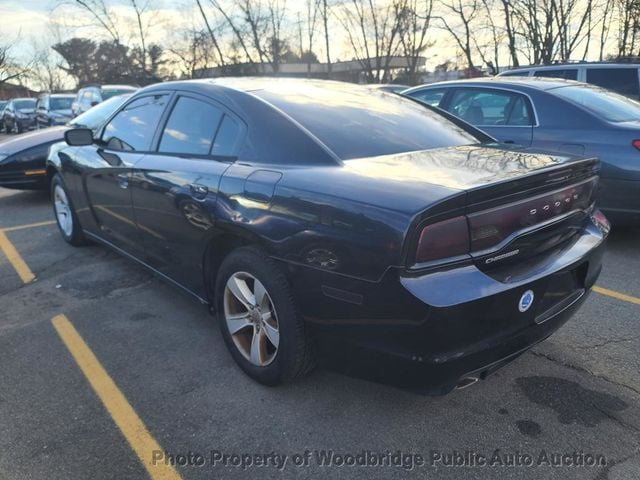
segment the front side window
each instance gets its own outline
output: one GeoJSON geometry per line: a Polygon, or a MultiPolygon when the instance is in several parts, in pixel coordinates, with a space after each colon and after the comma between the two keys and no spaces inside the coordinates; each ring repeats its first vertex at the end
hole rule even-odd
{"type": "Polygon", "coordinates": [[[622,94],[634,97],[638,97],[640,93],[639,88],[638,72],[637,68],[587,68],[587,83],[593,84],[622,94]]]}
{"type": "Polygon", "coordinates": [[[429,104],[427,105],[438,107],[440,104],[446,92],[446,89],[426,89],[409,93],[408,95],[419,100],[424,103],[429,104]]]}
{"type": "Polygon", "coordinates": [[[476,126],[527,126],[533,123],[529,112],[528,101],[523,95],[512,92],[484,89],[456,89],[446,109],[451,113],[476,126]]]}
{"type": "Polygon", "coordinates": [[[173,108],[163,132],[159,147],[159,152],[192,154],[197,155],[206,155],[210,153],[216,132],[223,114],[221,110],[208,103],[188,97],[180,97],[173,108]]]}
{"type": "Polygon", "coordinates": [[[534,76],[538,77],[551,78],[556,78],[570,80],[577,80],[578,69],[549,69],[539,70],[534,73],[534,76]]]}
{"type": "Polygon", "coordinates": [[[136,99],[127,105],[108,123],[103,132],[102,141],[110,148],[128,151],[145,151],[149,149],[160,118],[167,104],[168,95],[164,94],[151,95],[136,99]]]}

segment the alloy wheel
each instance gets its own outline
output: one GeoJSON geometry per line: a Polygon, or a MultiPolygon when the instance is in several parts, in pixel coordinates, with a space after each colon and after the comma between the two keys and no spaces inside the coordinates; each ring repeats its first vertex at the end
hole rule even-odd
{"type": "Polygon", "coordinates": [[[71,236],[73,231],[73,222],[72,213],[66,193],[60,185],[56,185],[54,189],[54,207],[58,224],[63,232],[67,236],[71,236]]]}
{"type": "Polygon", "coordinates": [[[254,276],[246,272],[236,272],[227,281],[224,292],[224,313],[226,325],[233,341],[239,352],[253,365],[263,367],[269,365],[276,357],[279,345],[279,326],[276,312],[270,296],[263,284],[254,276]]]}

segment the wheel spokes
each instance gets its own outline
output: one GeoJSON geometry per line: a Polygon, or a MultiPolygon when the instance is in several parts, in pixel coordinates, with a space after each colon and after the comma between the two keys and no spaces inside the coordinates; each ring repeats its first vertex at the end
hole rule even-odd
{"type": "Polygon", "coordinates": [[[228,284],[229,289],[238,301],[242,303],[248,311],[251,307],[255,305],[255,299],[254,295],[251,291],[245,280],[237,277],[238,276],[234,276],[229,279],[228,284]]]}
{"type": "Polygon", "coordinates": [[[266,321],[262,321],[262,330],[264,331],[267,338],[272,345],[277,349],[279,345],[279,330],[266,321]]]}
{"type": "Polygon", "coordinates": [[[262,366],[265,362],[265,354],[264,356],[265,348],[264,341],[265,337],[264,333],[264,329],[253,328],[254,330],[251,342],[250,353],[250,360],[256,365],[262,366]]]}
{"type": "Polygon", "coordinates": [[[245,329],[253,325],[251,321],[249,312],[244,312],[242,313],[234,314],[226,316],[229,332],[232,336],[245,329]]]}

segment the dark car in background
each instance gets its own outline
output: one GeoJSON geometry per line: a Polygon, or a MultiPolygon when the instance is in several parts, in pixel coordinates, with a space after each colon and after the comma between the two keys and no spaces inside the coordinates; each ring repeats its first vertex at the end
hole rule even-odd
{"type": "Polygon", "coordinates": [[[48,188],[49,184],[46,174],[46,158],[51,147],[64,140],[64,132],[70,128],[88,128],[96,131],[106,120],[130,95],[125,95],[112,98],[95,107],[72,121],[66,126],[53,127],[28,133],[0,142],[0,187],[19,189],[33,189],[48,188]]]}
{"type": "Polygon", "coordinates": [[[9,101],[5,107],[3,113],[2,121],[3,131],[7,133],[20,133],[35,127],[35,110],[36,100],[31,98],[16,98],[9,101]]]}
{"type": "Polygon", "coordinates": [[[408,89],[404,94],[451,113],[477,127],[502,142],[540,149],[598,157],[603,162],[598,205],[613,223],[619,225],[640,225],[640,103],[631,99],[592,85],[558,79],[512,77],[495,77],[487,79],[462,80],[432,84],[408,89]]]}
{"type": "Polygon", "coordinates": [[[79,89],[76,95],[75,99],[72,103],[71,110],[74,117],[79,115],[85,112],[91,108],[108,99],[115,96],[132,93],[136,91],[137,87],[125,85],[91,85],[79,89]]]}
{"type": "Polygon", "coordinates": [[[36,128],[44,128],[52,126],[67,124],[72,118],[71,105],[75,98],[74,94],[52,94],[48,93],[39,95],[36,105],[36,128]]]}
{"type": "Polygon", "coordinates": [[[640,65],[636,63],[588,62],[532,66],[511,69],[498,75],[502,77],[527,76],[550,78],[557,78],[578,81],[595,85],[610,90],[637,100],[640,99],[640,65]]]}
{"type": "Polygon", "coordinates": [[[5,109],[7,104],[8,104],[8,100],[0,100],[0,132],[4,132],[5,131],[3,122],[4,110],[5,109]]]}
{"type": "Polygon", "coordinates": [[[434,111],[404,97],[344,83],[263,78],[169,82],[144,88],[125,103],[98,133],[78,128],[64,133],[68,146],[49,156],[53,207],[61,236],[74,246],[93,238],[160,274],[218,312],[222,335],[235,361],[249,376],[267,385],[300,378],[314,366],[316,349],[353,374],[439,393],[476,382],[554,332],[575,312],[598,277],[608,225],[593,203],[600,165],[596,159],[505,149],[474,129],[460,126],[434,111]]]}

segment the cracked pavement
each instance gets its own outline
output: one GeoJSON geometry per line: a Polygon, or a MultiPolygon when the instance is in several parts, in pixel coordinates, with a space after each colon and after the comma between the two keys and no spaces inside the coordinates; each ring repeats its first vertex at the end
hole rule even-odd
{"type": "MultiPolygon", "coordinates": [[[[628,480],[640,477],[640,306],[593,292],[579,313],[554,335],[485,381],[443,397],[426,397],[319,369],[302,382],[277,388],[262,387],[244,376],[227,353],[214,320],[201,305],[131,262],[99,246],[76,249],[64,243],[53,224],[6,233],[37,278],[24,286],[5,257],[0,255],[0,479],[147,478],[147,474],[53,329],[50,318],[65,313],[161,446],[170,453],[277,453],[289,455],[284,469],[214,465],[175,467],[183,479],[226,478],[439,478],[474,479],[517,478],[628,480]],[[506,461],[519,455],[570,454],[577,452],[605,457],[606,466],[446,466],[443,461],[428,463],[436,454],[444,457],[474,453],[491,457],[497,452],[506,461]],[[399,466],[319,466],[313,456],[309,467],[293,466],[293,454],[330,449],[338,453],[395,452],[424,455],[428,465],[410,470],[399,466]]],[[[613,232],[598,285],[640,298],[640,229],[613,232]]],[[[35,192],[14,192],[0,189],[0,228],[52,220],[47,194],[35,192]]]]}

